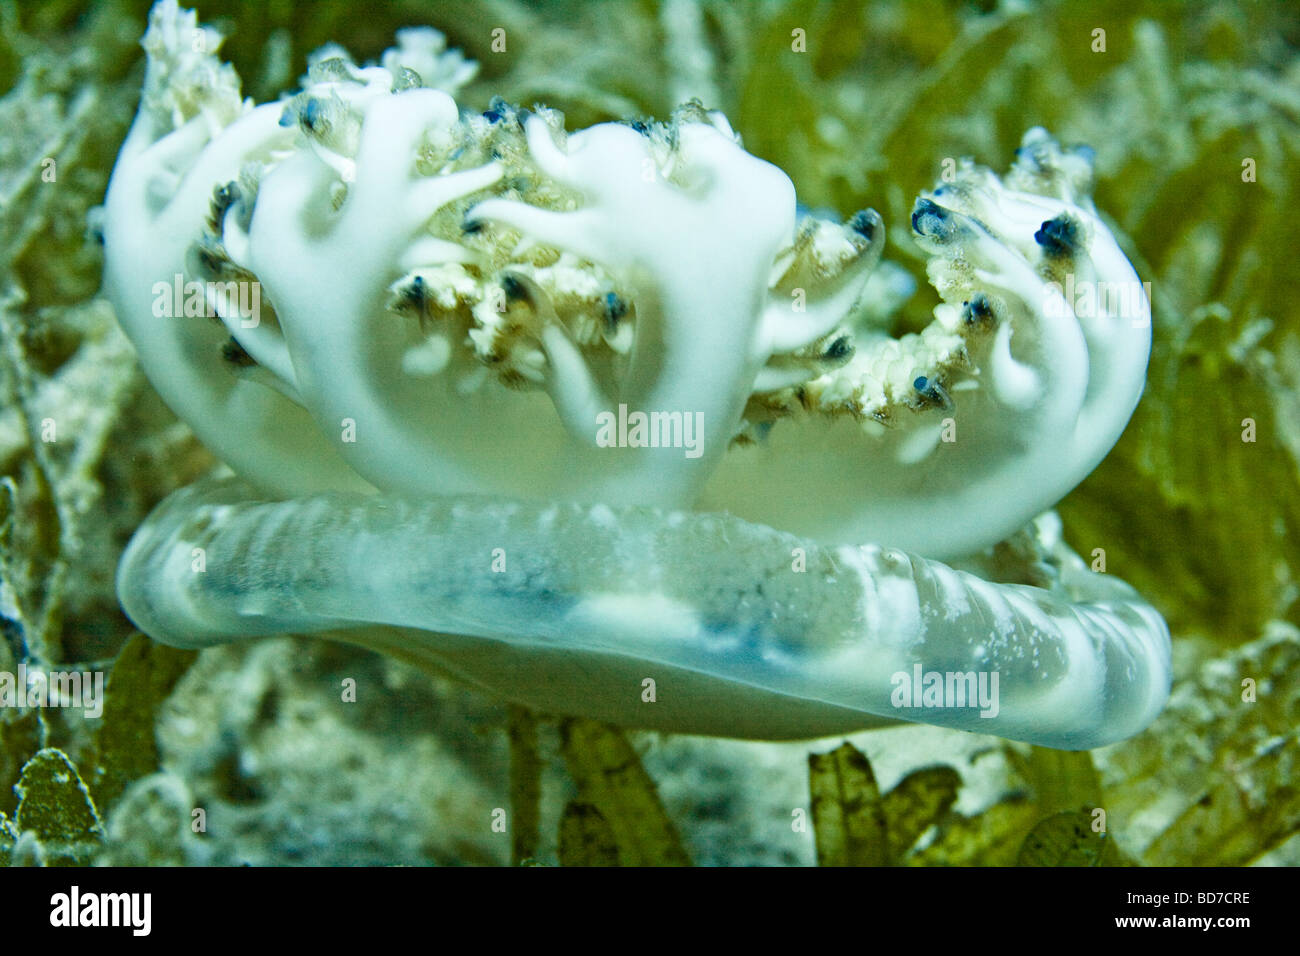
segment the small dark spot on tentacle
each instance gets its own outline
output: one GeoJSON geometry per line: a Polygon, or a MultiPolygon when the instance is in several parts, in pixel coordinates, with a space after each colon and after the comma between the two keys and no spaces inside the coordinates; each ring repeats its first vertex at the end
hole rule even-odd
{"type": "Polygon", "coordinates": [[[428,289],[423,277],[416,275],[410,284],[402,288],[402,295],[405,303],[417,311],[422,311],[428,298],[428,289]]]}
{"type": "Polygon", "coordinates": [[[511,274],[507,273],[502,276],[500,281],[507,300],[512,302],[519,301],[531,301],[526,285],[518,278],[511,274]]]}
{"type": "Polygon", "coordinates": [[[876,228],[880,221],[879,215],[873,210],[868,209],[860,211],[853,215],[848,223],[849,227],[869,242],[873,240],[876,232],[876,228]]]}
{"type": "Polygon", "coordinates": [[[484,118],[494,124],[501,121],[516,112],[502,96],[493,96],[490,101],[488,109],[483,113],[484,118]]]}
{"type": "Polygon", "coordinates": [[[309,98],[302,106],[299,113],[299,123],[308,133],[318,133],[328,126],[324,113],[323,105],[319,99],[309,98]]]}
{"type": "Polygon", "coordinates": [[[247,368],[255,366],[256,362],[235,338],[231,337],[221,346],[221,355],[223,360],[238,368],[247,368]]]}
{"type": "Polygon", "coordinates": [[[627,313],[627,303],[616,293],[610,290],[603,299],[603,310],[606,330],[611,333],[615,331],[621,318],[627,313]]]}
{"type": "Polygon", "coordinates": [[[950,395],[937,379],[931,379],[926,376],[919,376],[914,381],[914,388],[918,394],[918,407],[939,407],[949,410],[954,406],[950,395]]]}
{"type": "Polygon", "coordinates": [[[911,219],[912,228],[918,235],[945,242],[955,233],[957,226],[950,212],[927,198],[919,198],[915,204],[911,219]]]}
{"type": "Polygon", "coordinates": [[[1052,219],[1044,222],[1034,236],[1037,243],[1043,247],[1045,255],[1054,259],[1064,258],[1072,256],[1077,252],[1080,238],[1079,224],[1065,212],[1052,219]]]}
{"type": "Polygon", "coordinates": [[[986,294],[981,292],[968,301],[963,303],[963,319],[967,326],[976,326],[990,324],[994,318],[992,306],[986,294]]]}
{"type": "Polygon", "coordinates": [[[837,338],[831,343],[822,356],[823,361],[839,363],[846,362],[854,354],[854,347],[850,336],[845,335],[837,338]]]}
{"type": "Polygon", "coordinates": [[[231,181],[221,186],[215,190],[211,209],[213,220],[219,229],[226,213],[232,205],[241,198],[241,193],[237,182],[231,181]]]}

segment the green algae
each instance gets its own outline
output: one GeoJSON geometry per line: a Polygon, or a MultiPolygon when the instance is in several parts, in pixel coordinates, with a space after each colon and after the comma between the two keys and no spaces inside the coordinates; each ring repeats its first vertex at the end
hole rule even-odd
{"type": "Polygon", "coordinates": [[[561,866],[615,867],[621,865],[617,839],[611,826],[599,809],[594,805],[572,800],[566,806],[561,818],[558,845],[558,859],[561,866]]]}
{"type": "Polygon", "coordinates": [[[1115,842],[1104,833],[1094,830],[1092,817],[1087,812],[1073,811],[1054,815],[1038,822],[1026,837],[1017,857],[1017,866],[1059,866],[1090,867],[1119,865],[1120,860],[1115,842]]]}
{"type": "Polygon", "coordinates": [[[41,749],[26,763],[14,791],[19,799],[13,829],[20,834],[30,834],[34,842],[35,856],[43,865],[83,865],[91,860],[103,836],[102,822],[89,790],[76,768],[64,753],[54,748],[41,749]]]}
{"type": "Polygon", "coordinates": [[[112,805],[132,781],[148,776],[159,768],[159,755],[154,733],[158,710],[197,657],[197,652],[180,650],[157,644],[140,635],[135,635],[119,653],[107,682],[105,707],[95,740],[95,771],[92,789],[105,807],[112,805]]]}
{"type": "Polygon", "coordinates": [[[812,822],[816,838],[818,866],[882,866],[888,862],[887,823],[879,789],[869,762],[861,752],[847,742],[828,754],[811,753],[808,757],[812,822]]]}
{"type": "Polygon", "coordinates": [[[574,811],[583,823],[570,825],[583,834],[578,842],[603,856],[607,855],[611,837],[621,865],[688,866],[691,862],[674,823],[665,812],[653,783],[623,732],[595,721],[576,718],[562,722],[563,756],[582,802],[595,808],[603,824],[587,811],[574,811]]]}

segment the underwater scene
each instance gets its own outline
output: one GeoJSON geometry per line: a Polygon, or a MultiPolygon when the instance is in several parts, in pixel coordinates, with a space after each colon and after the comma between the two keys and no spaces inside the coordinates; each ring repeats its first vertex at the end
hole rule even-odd
{"type": "Polygon", "coordinates": [[[1300,6],[1203,0],[714,0],[281,1],[0,0],[0,864],[8,866],[1290,866],[1300,862],[1300,49],[1300,6]]]}

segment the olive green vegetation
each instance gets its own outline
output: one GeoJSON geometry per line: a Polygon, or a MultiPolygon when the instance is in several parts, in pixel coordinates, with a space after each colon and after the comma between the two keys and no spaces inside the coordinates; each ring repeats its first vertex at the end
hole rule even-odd
{"type": "MultiPolygon", "coordinates": [[[[338,39],[362,59],[379,54],[398,27],[430,22],[482,66],[462,102],[483,109],[492,95],[562,108],[572,128],[608,119],[667,114],[690,94],[726,111],[749,149],[786,169],[809,207],[878,208],[889,228],[886,257],[913,273],[919,290],[897,315],[898,332],[923,326],[936,302],[908,225],[913,198],[940,178],[945,160],[970,156],[1001,171],[1031,125],[1096,148],[1096,200],[1154,296],[1154,343],[1146,396],[1116,450],[1060,507],[1069,540],[1090,562],[1133,583],[1164,612],[1174,632],[1177,681],[1168,710],[1138,739],[1093,753],[1065,754],[993,741],[966,765],[912,766],[883,789],[863,752],[849,745],[809,757],[809,835],[820,863],[1085,865],[1298,862],[1300,794],[1294,784],[1300,720],[1300,497],[1296,490],[1300,455],[1300,216],[1300,11],[1294,4],[1120,1],[999,5],[951,0],[703,2],[684,35],[652,0],[531,4],[509,0],[369,3],[197,2],[197,9],[230,37],[224,50],[259,100],[292,86],[312,49],[338,39]],[[976,759],[1005,763],[1002,782],[971,801],[976,759]]],[[[103,854],[134,785],[168,766],[154,734],[193,658],[135,636],[113,599],[112,570],[127,536],[159,498],[211,467],[213,461],[145,386],[99,289],[101,256],[89,225],[137,98],[146,1],[0,3],[0,321],[0,665],[111,670],[104,716],[96,723],[67,710],[0,708],[0,863],[62,863],[123,858],[103,854]]],[[[666,810],[671,779],[652,780],[640,761],[657,743],[585,721],[552,721],[512,707],[494,731],[508,746],[509,859],[518,864],[684,864],[701,856],[698,831],[666,810]]],[[[168,815],[133,860],[195,862],[168,815]]],[[[453,845],[464,860],[491,859],[487,838],[465,831],[453,845]]],[[[792,805],[768,825],[789,830],[792,805]]],[[[190,831],[186,800],[178,796],[181,830],[190,831]]]]}
{"type": "Polygon", "coordinates": [[[0,724],[0,787],[16,796],[12,826],[0,809],[0,854],[21,857],[21,861],[53,865],[79,865],[92,861],[104,834],[99,807],[113,807],[129,783],[157,772],[159,760],[154,734],[157,711],[197,654],[158,645],[138,634],[122,649],[107,680],[104,709],[83,764],[93,770],[89,786],[66,752],[53,747],[38,748],[43,711],[34,709],[0,724]],[[34,753],[14,774],[17,754],[34,753]],[[20,833],[27,843],[15,845],[20,833]]]}
{"type": "Polygon", "coordinates": [[[558,845],[558,859],[561,866],[616,867],[620,865],[620,855],[616,837],[608,822],[595,805],[574,800],[566,805],[561,821],[558,845]]]}
{"type": "Polygon", "coordinates": [[[512,843],[511,862],[517,866],[535,859],[539,836],[542,777],[542,762],[540,758],[536,715],[526,708],[510,704],[507,709],[510,762],[510,828],[512,843]]]}
{"type": "Polygon", "coordinates": [[[1107,838],[1105,832],[1096,829],[1091,815],[1082,811],[1060,813],[1037,823],[1026,837],[1016,860],[1018,866],[1116,866],[1123,865],[1114,841],[1107,838]]]}
{"type": "Polygon", "coordinates": [[[922,768],[908,775],[882,797],[867,757],[847,741],[830,753],[808,755],[811,809],[819,866],[881,866],[898,864],[925,831],[945,817],[956,800],[961,778],[953,768],[945,766],[922,768]]]}
{"type": "Polygon", "coordinates": [[[26,764],[14,791],[18,797],[18,808],[13,830],[25,837],[31,835],[30,841],[35,858],[45,865],[78,865],[91,861],[95,846],[102,836],[102,824],[90,792],[76,769],[64,753],[53,748],[39,750],[26,764]]]}
{"type": "Polygon", "coordinates": [[[1027,866],[1109,866],[1130,864],[1107,833],[1105,815],[1087,795],[1096,793],[1096,777],[1088,755],[1036,750],[1025,768],[1036,779],[1035,800],[1019,795],[972,820],[952,813],[961,784],[960,775],[950,766],[923,767],[910,773],[882,796],[867,756],[847,741],[831,752],[809,754],[812,819],[819,866],[882,866],[924,863],[972,863],[1027,866]]]}
{"type": "Polygon", "coordinates": [[[616,847],[620,865],[684,866],[691,863],[675,825],[666,813],[636,752],[621,731],[596,722],[583,719],[569,719],[561,725],[563,756],[582,804],[594,808],[606,825],[592,824],[595,816],[589,812],[566,811],[566,818],[575,817],[588,821],[576,826],[583,834],[582,845],[590,852],[608,853],[610,846],[616,847]]]}
{"type": "Polygon", "coordinates": [[[131,638],[119,654],[107,681],[105,709],[95,738],[94,759],[94,792],[106,806],[119,798],[130,782],[155,772],[160,761],[153,731],[157,711],[197,656],[197,652],[165,647],[138,634],[131,638]]]}

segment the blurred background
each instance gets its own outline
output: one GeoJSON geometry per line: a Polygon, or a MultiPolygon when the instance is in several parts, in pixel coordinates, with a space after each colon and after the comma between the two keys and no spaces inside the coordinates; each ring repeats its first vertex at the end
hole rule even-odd
{"type": "MultiPolygon", "coordinates": [[[[896,314],[897,332],[923,327],[937,301],[909,231],[913,199],[939,179],[944,160],[968,156],[1001,172],[1032,125],[1096,149],[1096,202],[1153,294],[1154,342],[1146,395],[1119,446],[1060,508],[1070,544],[1135,586],[1165,614],[1174,633],[1177,686],[1168,711],[1140,738],[1091,754],[1067,755],[924,727],[857,735],[883,793],[936,762],[957,772],[952,795],[895,858],[906,863],[1015,862],[1035,825],[1055,814],[1100,806],[1124,861],[1149,864],[1299,863],[1300,608],[1300,299],[1300,7],[1293,3],[1145,2],[689,2],[266,2],[195,3],[227,37],[222,51],[259,103],[294,88],[311,50],[337,40],[360,61],[378,57],[401,26],[432,25],[481,67],[459,101],[482,110],[493,96],[563,109],[570,130],[609,119],[666,115],[691,96],[726,112],[747,149],[786,170],[805,204],[846,214],[871,205],[889,228],[885,258],[914,276],[916,292],[896,314]]],[[[0,665],[116,667],[102,726],[56,711],[0,709],[0,863],[55,859],[19,825],[21,792],[46,786],[65,760],[87,783],[70,857],[125,863],[506,863],[521,852],[489,827],[491,810],[519,801],[517,769],[532,745],[541,791],[539,836],[524,856],[555,863],[557,822],[581,777],[569,748],[572,729],[527,717],[364,652],[292,638],[189,656],[135,638],[112,593],[116,556],[149,507],[214,464],[145,384],[99,290],[101,257],[92,222],[138,97],[147,2],[0,2],[0,452],[0,665]],[[379,691],[349,709],[335,705],[343,675],[379,691]],[[190,812],[206,807],[208,829],[195,833],[190,812]]],[[[839,743],[769,745],[632,735],[653,791],[696,863],[812,863],[819,847],[789,821],[809,801],[807,754],[839,743]]]]}

